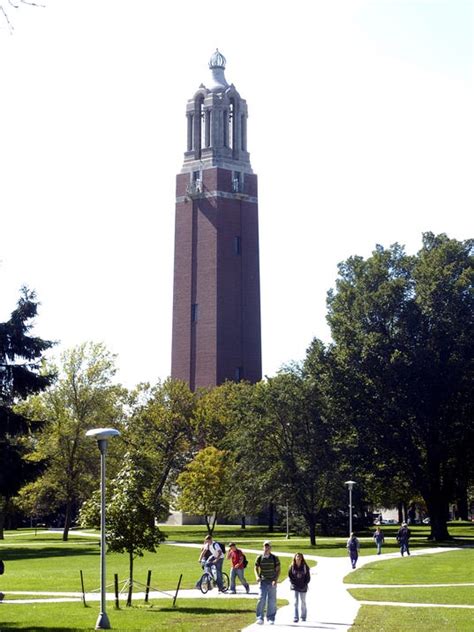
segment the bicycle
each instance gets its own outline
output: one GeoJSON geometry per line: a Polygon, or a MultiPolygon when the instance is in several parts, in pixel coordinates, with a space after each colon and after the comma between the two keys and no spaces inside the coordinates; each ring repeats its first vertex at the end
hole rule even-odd
{"type": "MultiPolygon", "coordinates": [[[[216,568],[214,564],[208,565],[207,564],[203,566],[204,572],[201,577],[199,581],[199,586],[202,593],[205,594],[210,590],[217,586],[217,572],[216,568]]],[[[229,577],[226,572],[222,572],[222,592],[227,592],[229,585],[229,577]]]]}

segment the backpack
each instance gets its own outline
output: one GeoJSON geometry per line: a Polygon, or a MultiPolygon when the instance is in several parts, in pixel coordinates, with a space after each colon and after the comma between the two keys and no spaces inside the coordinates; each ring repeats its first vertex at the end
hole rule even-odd
{"type": "Polygon", "coordinates": [[[3,574],[5,569],[4,563],[1,559],[0,562],[0,575],[2,575],[3,574]]]}
{"type": "Polygon", "coordinates": [[[226,551],[225,544],[217,541],[215,541],[219,546],[221,549],[224,556],[225,556],[226,551]]]}

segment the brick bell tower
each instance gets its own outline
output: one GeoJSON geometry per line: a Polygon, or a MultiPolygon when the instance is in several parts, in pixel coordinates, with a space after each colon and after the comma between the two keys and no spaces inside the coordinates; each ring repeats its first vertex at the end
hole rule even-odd
{"type": "Polygon", "coordinates": [[[220,384],[227,380],[255,382],[261,380],[261,342],[257,179],[252,170],[247,149],[247,105],[233,85],[228,84],[224,75],[226,60],[217,49],[209,61],[210,77],[207,87],[202,84],[187,104],[187,148],[182,169],[176,180],[175,248],[172,350],[172,377],[186,381],[192,390],[220,384]]]}

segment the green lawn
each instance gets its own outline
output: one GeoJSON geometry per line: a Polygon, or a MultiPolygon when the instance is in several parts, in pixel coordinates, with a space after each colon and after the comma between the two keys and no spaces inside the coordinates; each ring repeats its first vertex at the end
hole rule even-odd
{"type": "MultiPolygon", "coordinates": [[[[168,630],[190,632],[211,628],[224,632],[234,632],[241,629],[255,620],[255,600],[243,599],[228,599],[204,600],[178,599],[177,607],[173,609],[171,600],[157,600],[150,606],[137,606],[115,610],[110,603],[107,611],[113,630],[163,631],[168,630]]],[[[46,630],[57,632],[76,630],[93,630],[99,611],[99,605],[95,604],[86,608],[80,603],[66,603],[54,604],[47,603],[25,605],[1,604],[1,630],[22,630],[37,631],[46,630]]]]}
{"type": "MultiPolygon", "coordinates": [[[[23,530],[8,532],[0,543],[0,558],[6,562],[6,570],[0,581],[0,588],[9,598],[8,591],[80,591],[80,569],[84,575],[86,592],[99,587],[99,541],[96,534],[87,538],[71,533],[69,541],[63,543],[61,532],[23,530]]],[[[238,630],[254,620],[255,600],[233,599],[187,600],[178,598],[178,610],[173,610],[169,601],[156,600],[150,608],[137,603],[131,608],[114,611],[111,606],[109,612],[115,630],[182,630],[191,632],[212,625],[225,632],[238,630]]],[[[378,584],[396,584],[474,582],[474,549],[376,562],[349,574],[345,580],[351,583],[378,584]]],[[[152,588],[173,591],[182,573],[182,588],[192,588],[200,574],[200,567],[197,561],[198,549],[172,545],[171,541],[201,544],[206,533],[205,527],[163,527],[169,542],[159,547],[156,554],[147,553],[135,561],[135,579],[145,583],[148,569],[152,570],[152,588]]],[[[80,604],[49,604],[27,605],[2,603],[0,607],[2,617],[1,630],[81,630],[94,628],[99,605],[85,608],[80,604]]],[[[385,608],[363,606],[354,630],[398,631],[422,626],[424,631],[446,629],[460,631],[468,630],[464,622],[472,619],[474,612],[431,608],[385,608]],[[380,610],[384,612],[384,627],[379,625],[380,610]]],[[[333,556],[346,556],[345,538],[318,538],[318,546],[310,547],[307,538],[292,537],[288,541],[282,532],[271,533],[260,527],[250,527],[244,530],[237,527],[227,526],[216,529],[215,539],[227,543],[233,539],[241,548],[261,550],[264,539],[271,539],[275,551],[333,556]]],[[[128,576],[128,559],[126,555],[107,554],[107,582],[112,590],[114,572],[122,582],[128,576]]],[[[458,539],[444,545],[455,545],[462,541],[469,542],[474,530],[472,525],[456,524],[454,530],[458,539]]],[[[413,528],[412,547],[429,546],[426,527],[413,528]]],[[[388,596],[373,589],[355,589],[366,592],[355,593],[357,598],[390,600],[388,596]]],[[[414,588],[391,592],[391,598],[412,601],[416,599],[414,588]]],[[[369,530],[362,538],[362,554],[373,554],[374,549],[369,530]]],[[[454,603],[451,589],[439,589],[433,599],[454,603]]],[[[388,529],[384,529],[387,540],[386,551],[396,544],[388,529]]],[[[252,568],[255,554],[249,554],[248,578],[253,580],[252,568]]],[[[472,603],[462,590],[458,592],[461,603],[472,603]]],[[[419,602],[431,601],[420,591],[419,602]]]]}
{"type": "Polygon", "coordinates": [[[440,553],[383,560],[370,563],[359,569],[348,574],[345,578],[345,583],[360,584],[425,584],[448,583],[459,583],[474,582],[474,549],[464,549],[457,551],[448,551],[440,553]]]}
{"type": "MultiPolygon", "coordinates": [[[[350,593],[358,600],[415,603],[424,603],[462,605],[474,605],[474,586],[436,587],[428,584],[454,583],[474,583],[474,548],[420,556],[399,558],[371,563],[347,575],[344,582],[355,584],[379,584],[387,586],[379,588],[360,588],[350,589],[350,593]],[[388,588],[389,585],[405,584],[407,588],[388,588]],[[413,587],[414,584],[426,584],[426,587],[413,587]]],[[[418,608],[369,606],[363,605],[360,610],[354,625],[351,629],[355,632],[410,632],[414,629],[437,632],[444,629],[455,632],[471,632],[474,628],[474,610],[467,609],[431,608],[418,608]]]]}
{"type": "Polygon", "coordinates": [[[417,629],[426,632],[439,632],[444,630],[448,632],[473,632],[473,610],[435,608],[413,608],[378,606],[362,606],[354,624],[351,628],[351,632],[412,632],[417,629]]]}
{"type": "MultiPolygon", "coordinates": [[[[474,605],[474,586],[438,587],[413,588],[392,588],[388,589],[372,588],[368,588],[350,589],[349,591],[355,599],[365,601],[382,601],[393,602],[416,603],[446,604],[455,605],[474,605]]],[[[474,620],[474,612],[472,614],[474,620]]]]}

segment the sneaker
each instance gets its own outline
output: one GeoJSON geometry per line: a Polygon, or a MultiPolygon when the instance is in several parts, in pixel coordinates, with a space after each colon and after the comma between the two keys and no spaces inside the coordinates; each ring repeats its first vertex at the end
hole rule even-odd
{"type": "Polygon", "coordinates": [[[0,601],[3,601],[4,597],[4,593],[0,592],[0,601]]]}
{"type": "Polygon", "coordinates": [[[236,594],[236,590],[229,590],[229,593],[232,594],[236,594]]]}
{"type": "MultiPolygon", "coordinates": [[[[298,618],[294,618],[293,622],[296,623],[298,623],[299,619],[298,618]]],[[[303,621],[305,620],[303,619],[302,619],[303,621]]]]}
{"type": "Polygon", "coordinates": [[[274,623],[274,620],[268,620],[268,624],[270,625],[274,625],[275,621],[274,623]]]}
{"type": "Polygon", "coordinates": [[[303,621],[301,622],[303,622],[307,621],[306,620],[305,616],[304,618],[303,616],[301,620],[303,621]]]}
{"type": "Polygon", "coordinates": [[[262,618],[257,618],[256,624],[261,625],[263,625],[264,622],[262,618]]]}
{"type": "Polygon", "coordinates": [[[246,593],[249,594],[250,592],[250,588],[248,585],[246,588],[246,593]]]}

